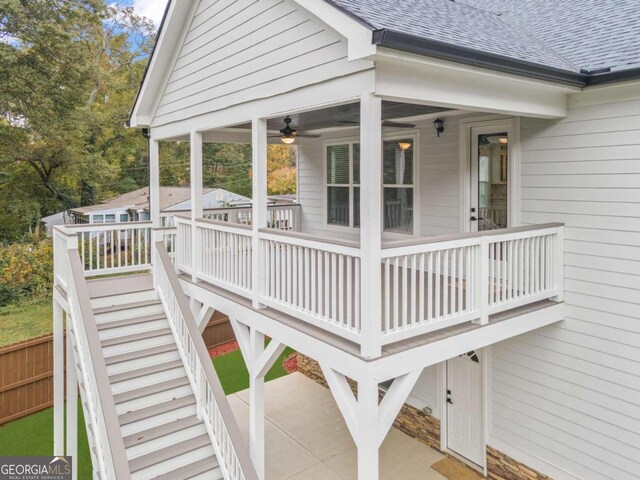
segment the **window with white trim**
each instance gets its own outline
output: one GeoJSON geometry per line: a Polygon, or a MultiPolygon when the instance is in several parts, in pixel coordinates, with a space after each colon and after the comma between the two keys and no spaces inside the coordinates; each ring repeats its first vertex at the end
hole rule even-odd
{"type": "MultiPolygon", "coordinates": [[[[412,234],[414,229],[414,205],[415,183],[414,136],[400,139],[388,139],[383,142],[383,187],[384,231],[412,234]]],[[[356,228],[360,227],[360,144],[355,142],[345,142],[326,146],[326,202],[327,215],[326,220],[328,225],[356,228]]]]}

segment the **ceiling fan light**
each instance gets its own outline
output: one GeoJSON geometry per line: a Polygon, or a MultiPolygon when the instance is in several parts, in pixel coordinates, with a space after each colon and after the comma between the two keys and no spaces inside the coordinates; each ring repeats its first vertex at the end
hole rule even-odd
{"type": "Polygon", "coordinates": [[[289,145],[294,143],[296,138],[292,136],[282,136],[281,139],[282,143],[289,145]]]}
{"type": "Polygon", "coordinates": [[[409,142],[399,142],[398,145],[401,150],[405,151],[411,148],[412,144],[409,142]]]}
{"type": "Polygon", "coordinates": [[[507,144],[508,142],[508,138],[506,137],[500,137],[499,139],[499,143],[503,144],[507,144]]]}

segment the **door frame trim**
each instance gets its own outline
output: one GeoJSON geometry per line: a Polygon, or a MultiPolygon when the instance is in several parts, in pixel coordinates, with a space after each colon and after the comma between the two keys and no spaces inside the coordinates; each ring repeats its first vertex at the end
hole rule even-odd
{"type": "Polygon", "coordinates": [[[509,206],[508,213],[510,221],[510,227],[521,226],[521,172],[520,168],[522,155],[520,117],[497,115],[486,115],[484,116],[462,118],[459,122],[459,166],[460,230],[462,234],[470,231],[470,225],[469,220],[471,204],[470,191],[471,173],[470,169],[471,141],[472,129],[476,127],[490,127],[495,126],[497,130],[504,128],[510,129],[513,133],[509,145],[509,206]]]}
{"type": "Polygon", "coordinates": [[[472,468],[479,470],[486,476],[488,473],[488,468],[486,450],[491,430],[491,423],[492,419],[491,412],[491,369],[492,353],[490,345],[478,350],[482,352],[482,370],[483,378],[481,383],[482,393],[482,440],[485,453],[481,464],[479,465],[464,457],[458,453],[448,448],[448,435],[447,426],[448,422],[447,401],[447,361],[438,363],[437,377],[438,381],[438,398],[440,418],[440,451],[448,453],[462,461],[472,468]]]}

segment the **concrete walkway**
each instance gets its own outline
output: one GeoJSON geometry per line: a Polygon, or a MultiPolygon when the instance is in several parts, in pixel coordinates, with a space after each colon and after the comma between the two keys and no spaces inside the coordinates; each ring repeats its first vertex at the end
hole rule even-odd
{"type": "MultiPolygon", "coordinates": [[[[267,383],[266,388],[266,480],[357,480],[356,465],[356,448],[329,390],[321,386],[298,372],[267,383]]],[[[413,439],[393,427],[381,448],[381,480],[447,480],[443,476],[431,469],[431,465],[445,457],[442,454],[413,439]]],[[[248,390],[228,396],[231,406],[239,422],[244,437],[248,440],[248,390]]]]}

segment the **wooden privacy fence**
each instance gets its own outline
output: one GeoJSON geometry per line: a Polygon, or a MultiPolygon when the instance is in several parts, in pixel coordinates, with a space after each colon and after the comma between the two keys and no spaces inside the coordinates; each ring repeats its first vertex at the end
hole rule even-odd
{"type": "MultiPolygon", "coordinates": [[[[53,335],[46,335],[0,348],[0,425],[47,408],[53,405],[53,335]]],[[[208,349],[235,339],[228,317],[217,312],[212,317],[202,335],[208,349]]]]}
{"type": "Polygon", "coordinates": [[[51,406],[53,401],[53,335],[46,335],[0,348],[0,424],[25,416],[51,406]]]}

